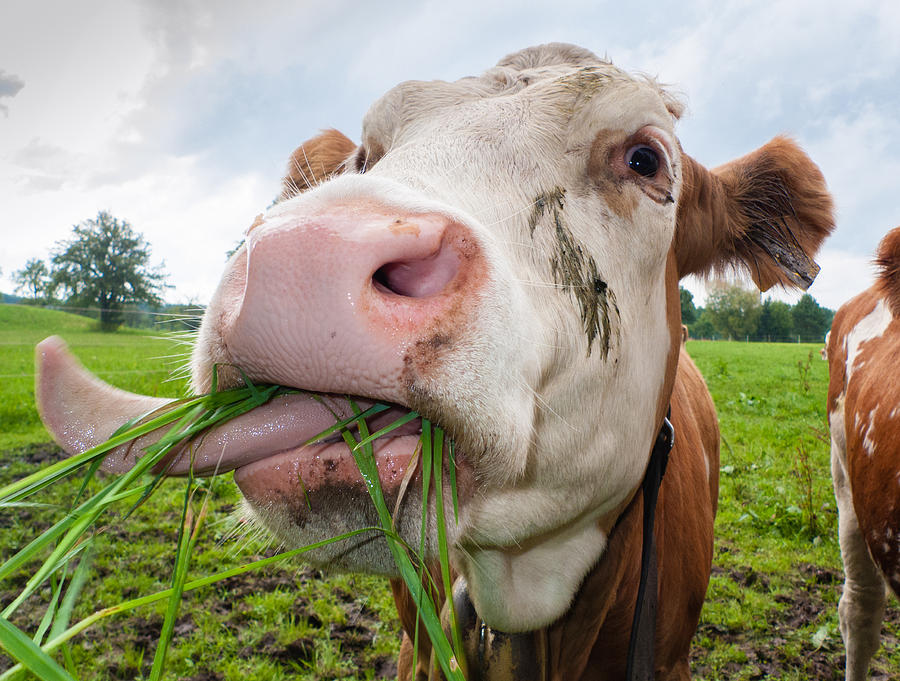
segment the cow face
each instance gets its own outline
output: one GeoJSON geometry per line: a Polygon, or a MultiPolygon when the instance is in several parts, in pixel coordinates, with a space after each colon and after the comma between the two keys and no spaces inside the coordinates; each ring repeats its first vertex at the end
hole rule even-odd
{"type": "MultiPolygon", "coordinates": [[[[579,51],[533,50],[513,56],[480,78],[451,83],[405,83],[391,90],[366,114],[362,140],[338,176],[278,204],[248,234],[246,244],[230,263],[222,288],[211,306],[194,355],[194,382],[199,391],[208,388],[212,362],[238,366],[256,380],[395,403],[415,410],[444,427],[457,445],[457,460],[466,473],[459,525],[452,530],[457,564],[468,579],[476,604],[501,627],[517,628],[556,616],[603,547],[611,521],[640,481],[666,396],[666,373],[674,355],[667,264],[673,241],[682,159],[674,128],[673,102],[657,87],[579,51]]],[[[348,492],[316,494],[329,471],[310,471],[305,482],[314,508],[307,508],[296,479],[297,462],[286,459],[239,469],[236,480],[257,515],[291,545],[332,534],[348,520],[348,492]]],[[[360,570],[390,570],[390,555],[368,545],[354,552],[339,546],[341,564],[360,570]]],[[[410,484],[399,520],[415,540],[421,503],[410,484]]],[[[350,526],[372,524],[364,488],[354,485],[350,526]]]]}
{"type": "MultiPolygon", "coordinates": [[[[336,396],[326,404],[301,398],[275,403],[251,427],[235,428],[221,466],[232,467],[251,513],[288,545],[300,545],[374,523],[374,513],[347,447],[338,442],[298,447],[335,413],[348,414],[344,394],[363,404],[381,400],[418,413],[443,427],[456,444],[460,502],[459,522],[449,529],[455,566],[468,580],[470,595],[484,621],[507,632],[544,626],[566,610],[581,580],[604,550],[608,531],[642,479],[652,441],[669,400],[680,338],[678,276],[745,262],[761,286],[804,279],[813,266],[807,256],[831,227],[829,202],[816,167],[784,139],[712,174],[683,154],[674,130],[680,106],[651,80],[633,77],[578,47],[551,45],[515,53],[477,79],[402,83],[373,105],[364,121],[360,147],[331,131],[303,146],[294,155],[282,200],[256,221],[229,265],[206,314],[193,355],[193,386],[208,391],[214,366],[219,366],[219,386],[240,384],[242,371],[254,381],[278,383],[336,396]]],[[[376,458],[388,500],[395,503],[419,435],[414,423],[398,435],[377,441],[376,458]]],[[[391,573],[391,557],[382,541],[366,538],[323,549],[314,560],[344,568],[391,573]]],[[[421,483],[414,478],[397,507],[396,527],[413,545],[418,543],[422,513],[421,483]]],[[[432,511],[427,534],[435,535],[432,511]]]]}

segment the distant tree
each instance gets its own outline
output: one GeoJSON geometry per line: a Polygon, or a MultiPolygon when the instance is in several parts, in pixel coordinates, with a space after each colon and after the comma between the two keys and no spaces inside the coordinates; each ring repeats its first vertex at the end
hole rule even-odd
{"type": "Polygon", "coordinates": [[[679,287],[682,323],[686,325],[692,324],[697,320],[698,312],[693,301],[693,294],[683,287],[679,287]]]}
{"type": "Polygon", "coordinates": [[[115,330],[123,321],[122,311],[125,305],[142,303],[157,305],[162,304],[161,295],[166,286],[161,264],[150,268],[150,247],[141,234],[136,233],[126,221],[118,219],[101,210],[94,219],[89,219],[74,227],[72,240],[58,242],[52,257],[52,281],[67,294],[67,302],[99,307],[101,327],[105,330],[115,330]]]}
{"type": "Polygon", "coordinates": [[[757,332],[758,339],[766,341],[787,341],[791,339],[794,329],[792,309],[788,303],[771,299],[767,299],[763,302],[757,332]]]}
{"type": "Polygon", "coordinates": [[[834,312],[819,305],[811,295],[805,293],[793,308],[792,313],[795,334],[805,341],[817,342],[822,341],[833,319],[834,312]]]}
{"type": "Polygon", "coordinates": [[[50,271],[45,262],[37,258],[30,258],[23,268],[13,273],[13,280],[16,285],[15,292],[20,293],[36,302],[48,298],[51,292],[51,282],[50,271]]]}
{"type": "Polygon", "coordinates": [[[762,309],[759,300],[759,296],[757,292],[745,289],[738,285],[728,285],[722,284],[713,288],[707,297],[705,311],[709,313],[711,322],[723,338],[743,339],[756,333],[762,309]]]}
{"type": "Polygon", "coordinates": [[[692,338],[705,339],[714,339],[720,337],[712,321],[710,313],[705,309],[700,309],[697,319],[693,324],[689,325],[689,333],[692,338]]]}

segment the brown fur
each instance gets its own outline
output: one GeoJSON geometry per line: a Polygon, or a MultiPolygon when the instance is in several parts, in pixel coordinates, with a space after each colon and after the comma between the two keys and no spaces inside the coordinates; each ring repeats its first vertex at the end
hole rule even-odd
{"type": "Polygon", "coordinates": [[[900,595],[900,516],[898,484],[900,480],[900,383],[897,379],[897,358],[900,354],[900,317],[895,316],[888,296],[893,290],[890,273],[893,248],[900,231],[895,230],[882,241],[879,253],[883,279],[849,301],[838,310],[828,337],[827,352],[830,375],[827,404],[832,438],[832,472],[839,515],[839,534],[845,582],[838,609],[841,633],[846,647],[846,679],[856,681],[867,679],[870,660],[880,645],[880,631],[885,609],[885,583],[896,595],[900,595]],[[853,339],[854,357],[850,358],[850,339],[856,329],[859,336],[853,339]]]}
{"type": "Polygon", "coordinates": [[[631,218],[639,203],[640,198],[632,183],[627,182],[615,172],[616,166],[612,160],[616,152],[624,155],[623,143],[626,136],[623,132],[611,130],[601,130],[596,135],[592,144],[587,170],[589,176],[609,207],[614,213],[627,220],[631,218]]]}
{"type": "Polygon", "coordinates": [[[324,181],[338,172],[356,148],[356,144],[337,130],[329,129],[298,147],[291,155],[282,184],[281,200],[286,200],[324,181]]]}
{"type": "Polygon", "coordinates": [[[833,204],[819,169],[794,142],[784,137],[777,137],[761,148],[743,157],[710,171],[688,156],[683,156],[684,181],[678,211],[676,239],[680,276],[721,272],[739,261],[747,269],[760,289],[764,291],[776,284],[808,286],[818,269],[810,259],[834,226],[833,204]]]}
{"type": "MultiPolygon", "coordinates": [[[[900,505],[898,501],[898,475],[900,471],[900,417],[890,415],[900,404],[900,382],[891,378],[897,376],[897,359],[900,355],[900,318],[895,317],[881,336],[862,342],[855,360],[852,377],[848,380],[846,338],[855,326],[872,311],[883,296],[880,281],[872,287],[844,304],[836,314],[829,340],[828,353],[830,376],[828,399],[829,413],[833,412],[840,397],[844,399],[843,424],[832,423],[832,427],[843,427],[846,438],[846,463],[853,504],[861,532],[869,549],[869,553],[895,594],[900,595],[900,549],[894,536],[900,535],[900,505]]],[[[882,242],[878,260],[885,256],[885,250],[900,237],[900,230],[894,230],[882,242]]]]}
{"type": "Polygon", "coordinates": [[[888,303],[894,316],[900,318],[900,226],[889,232],[882,240],[879,246],[876,263],[880,271],[876,283],[876,287],[888,303]]]}

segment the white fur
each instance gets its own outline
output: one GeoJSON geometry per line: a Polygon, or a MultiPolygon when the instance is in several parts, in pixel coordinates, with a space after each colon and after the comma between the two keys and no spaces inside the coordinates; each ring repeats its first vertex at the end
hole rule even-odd
{"type": "Polygon", "coordinates": [[[880,337],[887,328],[893,319],[892,313],[883,299],[879,299],[874,309],[851,330],[846,339],[847,354],[846,366],[848,383],[857,365],[858,357],[864,342],[880,337]]]}
{"type": "Polygon", "coordinates": [[[866,679],[869,662],[880,644],[880,635],[885,605],[885,586],[877,567],[872,559],[860,530],[852,499],[846,464],[846,443],[844,427],[843,398],[840,398],[836,408],[829,416],[832,438],[831,463],[833,481],[839,516],[839,538],[845,574],[845,582],[839,605],[840,630],[846,647],[846,681],[862,681],[866,679]]]}

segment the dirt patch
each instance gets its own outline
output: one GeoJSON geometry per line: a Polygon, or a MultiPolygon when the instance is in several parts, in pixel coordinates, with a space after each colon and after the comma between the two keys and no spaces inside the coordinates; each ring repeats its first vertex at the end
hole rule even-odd
{"type": "Polygon", "coordinates": [[[67,457],[67,455],[60,447],[53,443],[42,443],[27,446],[21,450],[21,460],[29,464],[40,466],[44,466],[54,463],[67,457]]]}
{"type": "MultiPolygon", "coordinates": [[[[777,679],[799,672],[801,677],[823,681],[843,681],[845,662],[843,643],[838,632],[829,630],[819,642],[809,635],[799,636],[798,631],[816,631],[828,618],[834,608],[835,590],[839,591],[844,578],[839,571],[808,564],[798,566],[798,573],[789,592],[775,595],[773,600],[783,607],[779,612],[758,614],[767,619],[763,634],[756,630],[736,630],[709,623],[701,623],[692,647],[691,664],[694,678],[720,678],[777,679]],[[719,644],[725,644],[738,649],[745,659],[719,663],[711,662],[711,652],[719,644]]],[[[740,587],[768,591],[771,578],[750,568],[725,571],[715,566],[713,574],[726,574],[740,587]]],[[[898,640],[892,633],[900,624],[900,612],[889,604],[881,645],[895,648],[898,640]]],[[[876,658],[870,671],[870,679],[884,681],[894,677],[880,669],[876,658]]]]}

